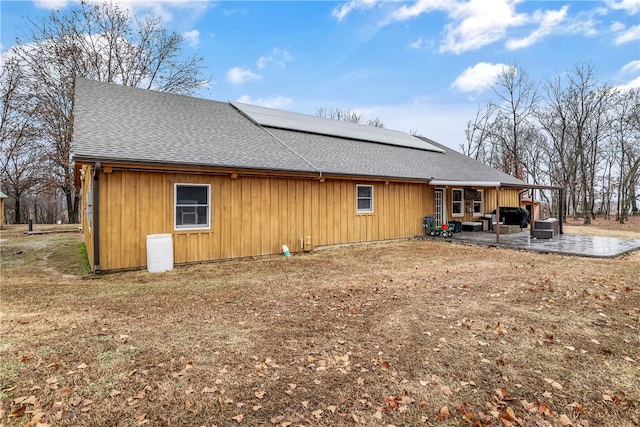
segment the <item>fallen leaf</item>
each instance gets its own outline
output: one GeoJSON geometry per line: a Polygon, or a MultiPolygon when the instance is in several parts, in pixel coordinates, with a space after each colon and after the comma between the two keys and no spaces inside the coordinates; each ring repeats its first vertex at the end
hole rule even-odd
{"type": "Polygon", "coordinates": [[[553,410],[543,403],[541,403],[538,409],[538,413],[546,416],[550,416],[553,412],[553,410]]]}
{"type": "Polygon", "coordinates": [[[231,418],[233,420],[239,423],[243,421],[244,417],[244,415],[243,414],[239,414],[231,418]]]}
{"type": "Polygon", "coordinates": [[[15,409],[9,414],[9,418],[17,417],[21,417],[25,414],[26,410],[26,405],[22,405],[15,409]]]}
{"type": "Polygon", "coordinates": [[[437,416],[438,420],[442,421],[450,416],[450,412],[447,406],[443,406],[440,410],[437,416]]]}
{"type": "Polygon", "coordinates": [[[70,388],[66,387],[62,388],[64,389],[61,389],[60,393],[62,397],[68,397],[72,395],[73,393],[73,392],[70,388]]]}
{"type": "Polygon", "coordinates": [[[569,426],[573,425],[570,419],[564,414],[563,413],[560,417],[559,421],[562,426],[569,426]]]}
{"type": "Polygon", "coordinates": [[[449,386],[443,386],[442,385],[441,390],[445,395],[450,396],[453,394],[449,386]]]}
{"type": "Polygon", "coordinates": [[[337,408],[337,407],[333,405],[328,405],[326,409],[330,411],[331,413],[335,413],[335,412],[337,408]]]}
{"type": "Polygon", "coordinates": [[[319,419],[321,416],[323,412],[321,409],[316,410],[311,413],[316,419],[319,419]]]}
{"type": "Polygon", "coordinates": [[[27,404],[34,405],[37,401],[36,397],[33,395],[29,396],[24,396],[16,398],[13,401],[14,404],[22,404],[26,405],[27,404]]]}
{"type": "Polygon", "coordinates": [[[258,391],[253,394],[259,399],[262,399],[266,393],[266,391],[262,390],[258,391]]]}

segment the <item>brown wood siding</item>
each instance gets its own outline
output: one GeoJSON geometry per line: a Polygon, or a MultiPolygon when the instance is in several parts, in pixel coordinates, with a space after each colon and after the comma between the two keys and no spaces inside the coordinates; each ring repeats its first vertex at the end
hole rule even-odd
{"type": "MultiPolygon", "coordinates": [[[[323,182],[317,180],[292,178],[213,175],[186,173],[160,173],[114,169],[110,173],[100,173],[100,266],[102,271],[144,267],[146,263],[146,236],[152,234],[173,234],[174,263],[183,263],[281,253],[281,245],[286,244],[293,253],[320,246],[411,237],[422,232],[422,218],[433,210],[433,189],[425,183],[372,181],[328,178],[323,182]],[[197,230],[174,230],[174,188],[176,183],[210,185],[210,228],[197,230]],[[356,184],[374,185],[374,212],[360,214],[356,212],[356,184]]],[[[85,229],[85,239],[90,258],[93,252],[90,233],[85,229]]],[[[83,196],[90,183],[90,173],[85,173],[83,196]]]]}

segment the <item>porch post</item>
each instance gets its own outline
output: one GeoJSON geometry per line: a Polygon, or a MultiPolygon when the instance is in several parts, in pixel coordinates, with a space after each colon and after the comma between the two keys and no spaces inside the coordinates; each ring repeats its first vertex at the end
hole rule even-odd
{"type": "Polygon", "coordinates": [[[496,201],[497,205],[496,210],[496,223],[495,227],[496,241],[496,245],[499,245],[500,231],[500,209],[499,211],[500,205],[500,186],[496,186],[496,201]]]}
{"type": "Polygon", "coordinates": [[[559,234],[563,234],[564,212],[565,207],[564,206],[564,188],[560,188],[562,189],[559,189],[559,219],[559,234]]]}
{"type": "Polygon", "coordinates": [[[531,188],[531,199],[530,210],[531,214],[530,223],[530,237],[533,237],[534,235],[535,214],[534,202],[535,198],[535,188],[531,188]]]}

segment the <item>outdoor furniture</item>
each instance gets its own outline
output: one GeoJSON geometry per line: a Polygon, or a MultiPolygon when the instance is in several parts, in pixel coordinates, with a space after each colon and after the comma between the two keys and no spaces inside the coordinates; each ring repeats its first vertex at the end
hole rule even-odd
{"type": "MultiPolygon", "coordinates": [[[[499,207],[500,212],[499,215],[500,221],[507,225],[517,225],[521,228],[525,228],[529,224],[530,218],[528,210],[517,207],[499,207]]],[[[496,209],[492,213],[494,216],[496,213],[496,209]]]]}
{"type": "Polygon", "coordinates": [[[450,221],[448,222],[449,226],[449,230],[454,233],[460,233],[462,230],[462,222],[458,221],[450,221]]]}
{"type": "Polygon", "coordinates": [[[522,230],[521,229],[519,225],[508,224],[504,224],[500,223],[499,228],[499,233],[502,234],[509,234],[518,233],[522,230]]]}
{"type": "Polygon", "coordinates": [[[540,239],[549,239],[554,237],[559,234],[559,221],[555,218],[546,218],[548,219],[535,221],[534,224],[533,237],[540,239]]]}
{"type": "Polygon", "coordinates": [[[482,222],[462,222],[462,231],[471,231],[473,232],[478,231],[482,231],[483,226],[482,222]]]}

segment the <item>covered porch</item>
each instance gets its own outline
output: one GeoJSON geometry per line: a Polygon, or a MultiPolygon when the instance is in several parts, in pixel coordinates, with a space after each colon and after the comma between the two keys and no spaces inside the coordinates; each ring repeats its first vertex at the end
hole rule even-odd
{"type": "MultiPolygon", "coordinates": [[[[528,233],[531,239],[551,239],[563,235],[563,216],[564,208],[562,204],[564,199],[563,195],[564,189],[558,186],[503,182],[497,181],[474,181],[431,179],[430,185],[441,188],[451,188],[475,190],[491,190],[495,195],[492,204],[483,205],[482,210],[486,213],[478,216],[472,221],[477,221],[475,230],[485,230],[489,229],[492,233],[482,233],[484,240],[492,239],[494,244],[499,245],[506,236],[515,234],[520,235],[524,226],[511,225],[503,224],[500,217],[503,209],[514,206],[508,203],[504,204],[501,196],[502,190],[508,190],[511,194],[515,190],[521,190],[518,197],[517,208],[525,199],[520,196],[527,190],[530,194],[530,204],[526,206],[530,215],[528,233]],[[557,218],[541,217],[539,209],[534,209],[535,193],[542,190],[557,191],[559,203],[557,218]],[[497,218],[489,220],[488,228],[486,223],[480,226],[481,222],[492,215],[485,215],[493,209],[497,218]]],[[[471,224],[467,222],[462,222],[462,226],[471,224]]]]}

